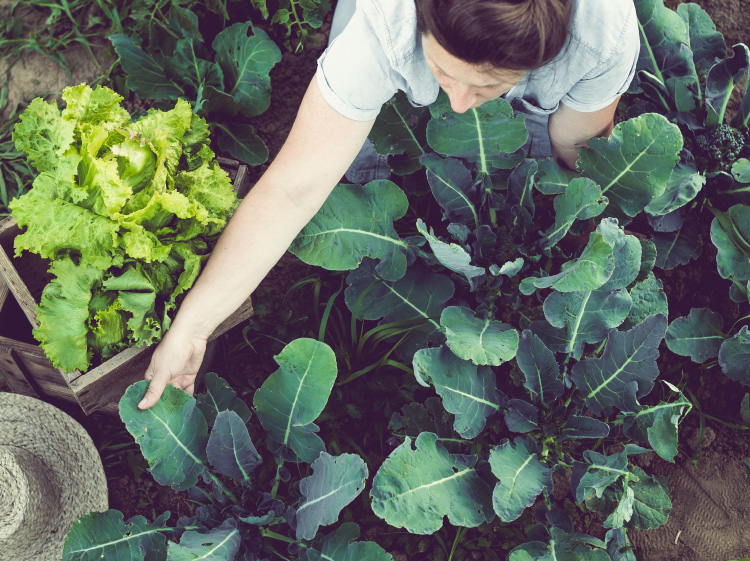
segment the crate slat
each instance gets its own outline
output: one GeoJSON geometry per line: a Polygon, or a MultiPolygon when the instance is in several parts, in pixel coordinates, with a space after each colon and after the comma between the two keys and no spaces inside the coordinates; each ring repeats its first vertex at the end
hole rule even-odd
{"type": "MultiPolygon", "coordinates": [[[[5,250],[0,245],[0,274],[3,278],[10,291],[18,302],[33,328],[37,328],[38,324],[36,317],[36,308],[37,304],[24,281],[21,278],[19,274],[5,250]]],[[[15,221],[11,216],[0,223],[0,232],[9,232],[17,228],[15,221]]]]}
{"type": "Polygon", "coordinates": [[[0,344],[0,368],[3,373],[3,378],[14,393],[25,395],[37,398],[40,397],[30,378],[23,370],[16,358],[14,350],[8,346],[0,344]]]}

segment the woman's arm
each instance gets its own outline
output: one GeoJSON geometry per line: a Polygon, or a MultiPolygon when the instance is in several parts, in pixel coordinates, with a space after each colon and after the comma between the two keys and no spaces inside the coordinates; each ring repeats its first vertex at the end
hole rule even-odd
{"type": "Polygon", "coordinates": [[[595,137],[609,136],[614,126],[614,116],[620,96],[608,106],[597,111],[587,113],[574,110],[561,102],[558,108],[550,117],[548,126],[552,149],[552,155],[558,162],[574,171],[580,148],[588,147],[588,141],[595,137]]]}
{"type": "Polygon", "coordinates": [[[204,270],[185,298],[171,327],[155,351],[145,377],[151,380],[147,393],[139,407],[145,409],[155,404],[168,383],[192,393],[196,374],[204,355],[207,338],[221,322],[238,308],[272,268],[300,231],[317,212],[359,151],[375,121],[360,122],[341,116],[325,102],[314,77],[304,97],[290,134],[275,160],[242,202],[219,239],[204,270]]]}

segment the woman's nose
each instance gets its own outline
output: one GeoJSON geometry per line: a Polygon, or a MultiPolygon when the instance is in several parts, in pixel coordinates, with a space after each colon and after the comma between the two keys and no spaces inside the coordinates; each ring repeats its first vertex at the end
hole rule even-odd
{"type": "Polygon", "coordinates": [[[468,86],[455,82],[446,90],[450,100],[452,110],[457,113],[463,113],[470,109],[473,106],[476,99],[476,95],[471,86],[468,86]]]}

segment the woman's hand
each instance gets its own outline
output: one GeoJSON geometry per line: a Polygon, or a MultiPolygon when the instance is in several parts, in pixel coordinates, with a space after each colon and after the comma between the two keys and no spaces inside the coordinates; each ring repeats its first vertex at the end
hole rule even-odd
{"type": "Polygon", "coordinates": [[[206,349],[207,340],[201,337],[193,336],[171,328],[156,348],[145,374],[144,378],[151,381],[143,400],[138,404],[139,409],[147,409],[157,403],[168,383],[193,395],[196,375],[201,365],[206,349]]]}

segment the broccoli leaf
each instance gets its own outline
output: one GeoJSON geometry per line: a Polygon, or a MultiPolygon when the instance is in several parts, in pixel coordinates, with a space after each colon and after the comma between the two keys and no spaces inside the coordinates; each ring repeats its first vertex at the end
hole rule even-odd
{"type": "Polygon", "coordinates": [[[540,462],[536,445],[529,437],[517,437],[512,443],[506,439],[490,451],[490,463],[493,473],[499,480],[495,487],[493,494],[493,505],[496,512],[503,522],[510,522],[518,518],[527,507],[532,505],[538,495],[545,489],[552,490],[552,469],[540,462]]]}
{"type": "Polygon", "coordinates": [[[477,366],[470,362],[459,358],[445,347],[418,350],[414,356],[413,363],[415,377],[422,386],[434,385],[436,391],[442,397],[444,406],[447,411],[456,415],[454,429],[464,438],[470,439],[476,437],[483,429],[488,417],[499,410],[501,405],[501,394],[497,391],[494,372],[487,366],[477,366]]]}
{"type": "Polygon", "coordinates": [[[410,437],[392,452],[383,463],[375,476],[370,494],[373,512],[392,526],[405,529],[411,533],[426,535],[441,529],[445,515],[451,524],[469,527],[475,527],[494,518],[491,490],[473,467],[476,459],[470,456],[452,455],[438,442],[435,434],[426,432],[419,435],[413,449],[410,437]]]}
{"type": "Polygon", "coordinates": [[[375,180],[364,186],[358,185],[340,184],[336,187],[318,212],[300,233],[290,247],[290,251],[306,263],[321,266],[329,270],[354,270],[366,256],[382,260],[375,270],[386,280],[395,281],[403,277],[406,270],[406,259],[407,243],[400,239],[393,226],[393,221],[403,216],[408,208],[408,202],[402,190],[389,180],[375,180]]]}
{"type": "Polygon", "coordinates": [[[597,415],[609,414],[614,406],[621,410],[632,410],[636,405],[636,398],[647,395],[653,387],[654,380],[659,373],[656,363],[659,345],[664,337],[667,327],[667,318],[662,315],[654,315],[627,332],[611,330],[601,358],[589,359],[576,363],[571,372],[571,377],[589,408],[597,415]]]}
{"type": "Polygon", "coordinates": [[[325,449],[323,441],[315,434],[319,429],[313,422],[321,413],[330,395],[337,372],[335,355],[328,345],[311,339],[297,339],[288,344],[275,359],[280,368],[272,373],[255,393],[253,403],[259,420],[268,433],[268,448],[275,453],[279,453],[286,459],[313,463],[325,449]]]}

